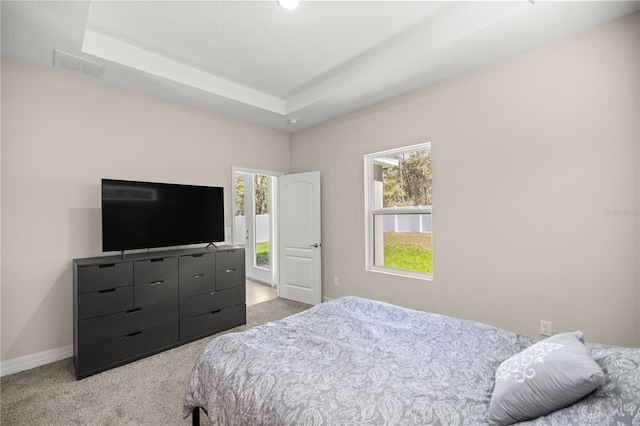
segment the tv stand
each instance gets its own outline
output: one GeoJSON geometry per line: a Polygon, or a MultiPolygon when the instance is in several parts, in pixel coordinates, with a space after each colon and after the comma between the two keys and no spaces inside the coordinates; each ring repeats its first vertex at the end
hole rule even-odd
{"type": "Polygon", "coordinates": [[[245,257],[244,248],[229,246],[213,247],[130,254],[125,258],[124,254],[73,260],[73,327],[74,343],[73,356],[77,380],[85,377],[246,323],[245,257]]]}

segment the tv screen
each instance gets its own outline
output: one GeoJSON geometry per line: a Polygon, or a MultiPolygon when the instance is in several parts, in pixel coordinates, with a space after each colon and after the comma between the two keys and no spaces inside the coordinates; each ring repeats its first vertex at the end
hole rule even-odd
{"type": "Polygon", "coordinates": [[[102,235],[103,251],[118,251],[147,248],[164,247],[224,241],[224,203],[222,187],[215,187],[102,179],[102,235]]]}

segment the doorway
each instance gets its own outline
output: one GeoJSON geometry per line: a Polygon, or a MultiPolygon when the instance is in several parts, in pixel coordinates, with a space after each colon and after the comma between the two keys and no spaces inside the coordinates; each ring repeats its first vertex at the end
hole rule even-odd
{"type": "Polygon", "coordinates": [[[234,188],[233,197],[234,209],[233,244],[245,247],[246,279],[275,287],[277,283],[277,243],[275,223],[276,215],[276,199],[277,184],[276,177],[282,173],[236,167],[232,167],[234,188]]]}

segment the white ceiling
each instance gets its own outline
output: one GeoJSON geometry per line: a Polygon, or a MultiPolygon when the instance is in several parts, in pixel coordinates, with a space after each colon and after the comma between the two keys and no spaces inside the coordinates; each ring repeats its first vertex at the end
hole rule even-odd
{"type": "Polygon", "coordinates": [[[297,131],[381,101],[535,47],[561,37],[640,10],[640,1],[506,1],[501,2],[369,1],[303,1],[297,10],[284,10],[273,1],[11,1],[1,0],[1,56],[45,67],[53,67],[54,49],[107,66],[100,80],[107,84],[229,117],[287,132],[297,131]],[[298,119],[296,124],[288,123],[291,118],[298,119]]]}

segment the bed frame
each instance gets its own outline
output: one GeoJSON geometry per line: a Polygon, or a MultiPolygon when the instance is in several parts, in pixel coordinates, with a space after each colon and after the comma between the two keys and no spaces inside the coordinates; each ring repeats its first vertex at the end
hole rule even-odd
{"type": "Polygon", "coordinates": [[[200,411],[201,411],[200,407],[196,407],[192,412],[192,426],[200,426],[200,411]]]}

